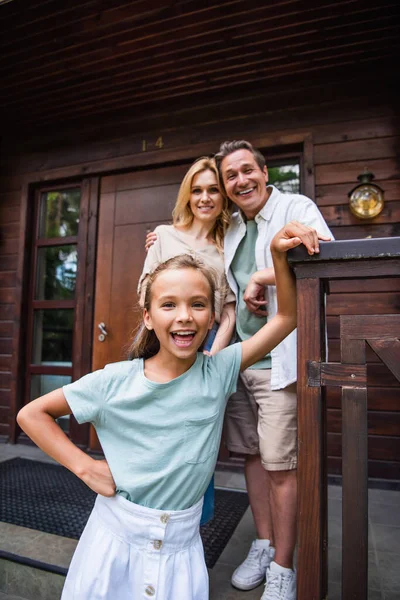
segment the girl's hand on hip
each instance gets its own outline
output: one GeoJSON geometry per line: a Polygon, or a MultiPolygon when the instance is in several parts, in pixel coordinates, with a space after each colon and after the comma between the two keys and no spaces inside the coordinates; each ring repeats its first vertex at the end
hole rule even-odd
{"type": "Polygon", "coordinates": [[[95,492],[101,495],[108,497],[115,495],[116,488],[115,483],[108,464],[106,460],[98,460],[92,459],[89,469],[84,472],[81,477],[85,484],[95,492]]]}

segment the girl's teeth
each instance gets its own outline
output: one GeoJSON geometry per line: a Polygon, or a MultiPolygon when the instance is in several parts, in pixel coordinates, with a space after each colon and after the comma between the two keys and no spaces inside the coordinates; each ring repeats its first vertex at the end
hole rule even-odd
{"type": "Polygon", "coordinates": [[[172,336],[177,345],[183,347],[190,346],[195,336],[195,332],[190,332],[184,333],[176,332],[172,334],[172,336]]]}
{"type": "Polygon", "coordinates": [[[195,333],[196,332],[186,332],[188,333],[180,332],[176,332],[172,333],[172,335],[173,337],[178,339],[187,341],[187,339],[191,339],[194,337],[195,333]]]}

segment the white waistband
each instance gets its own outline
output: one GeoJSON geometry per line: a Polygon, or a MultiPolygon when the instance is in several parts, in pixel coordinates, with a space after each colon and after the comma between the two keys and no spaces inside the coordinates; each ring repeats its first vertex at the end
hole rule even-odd
{"type": "Polygon", "coordinates": [[[121,539],[142,549],[150,550],[154,549],[158,550],[162,547],[163,552],[174,552],[192,545],[199,538],[199,528],[203,499],[188,509],[176,511],[164,511],[141,506],[133,503],[118,495],[111,497],[104,497],[99,495],[96,500],[94,510],[95,515],[106,529],[121,539]]]}

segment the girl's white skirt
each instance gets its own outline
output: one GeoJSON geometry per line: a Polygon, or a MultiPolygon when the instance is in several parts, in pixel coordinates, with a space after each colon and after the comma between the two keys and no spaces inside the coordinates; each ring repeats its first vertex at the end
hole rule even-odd
{"type": "Polygon", "coordinates": [[[178,511],[162,511],[139,506],[117,495],[110,498],[98,496],[91,514],[78,544],[69,569],[62,595],[63,600],[209,600],[209,584],[199,526],[203,499],[189,509],[178,511]]]}

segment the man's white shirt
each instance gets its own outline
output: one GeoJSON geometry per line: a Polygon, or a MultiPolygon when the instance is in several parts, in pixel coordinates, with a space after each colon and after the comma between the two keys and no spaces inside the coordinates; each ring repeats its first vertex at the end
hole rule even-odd
{"type": "MultiPolygon", "coordinates": [[[[275,234],[290,221],[295,220],[303,224],[314,228],[321,234],[334,238],[316,204],[310,199],[304,195],[281,193],[275,186],[267,186],[271,193],[265,205],[255,217],[258,230],[258,235],[255,250],[257,270],[273,267],[270,244],[275,234]]],[[[297,373],[296,331],[294,331],[280,344],[271,351],[271,390],[281,389],[296,381],[297,373]]],[[[246,232],[246,224],[240,211],[233,213],[231,223],[224,240],[225,269],[228,282],[237,300],[238,296],[238,289],[236,281],[230,268],[235,253],[246,232]]],[[[276,288],[271,284],[268,288],[268,309],[269,317],[273,317],[277,310],[276,288]]]]}

